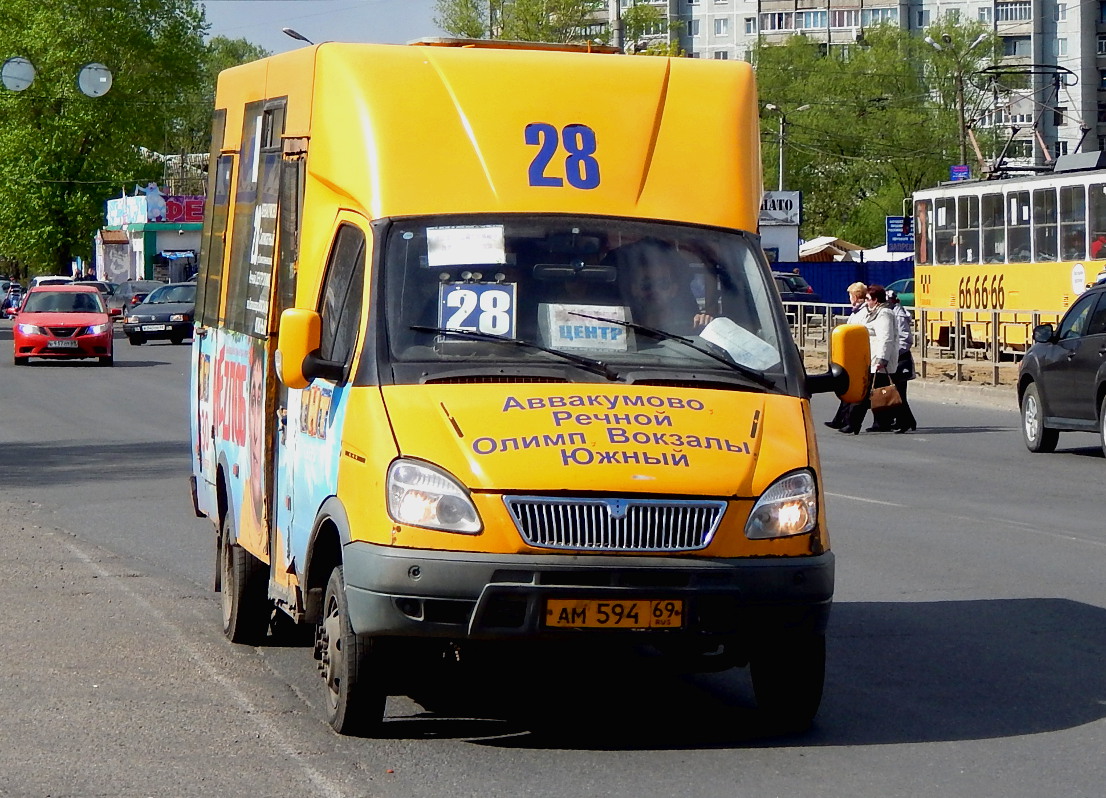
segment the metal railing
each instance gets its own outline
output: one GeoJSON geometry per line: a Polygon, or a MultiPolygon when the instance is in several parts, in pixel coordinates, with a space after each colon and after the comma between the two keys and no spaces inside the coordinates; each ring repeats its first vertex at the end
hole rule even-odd
{"type": "MultiPolygon", "coordinates": [[[[983,309],[928,308],[908,307],[914,322],[914,341],[913,350],[918,377],[945,376],[958,382],[982,380],[994,385],[1011,383],[1015,380],[1020,359],[1031,344],[1032,328],[1047,321],[1056,325],[1063,311],[1014,311],[983,309]]],[[[786,302],[784,306],[794,338],[806,360],[822,367],[828,362],[830,336],[835,327],[846,322],[852,309],[844,304],[786,302]]]]}

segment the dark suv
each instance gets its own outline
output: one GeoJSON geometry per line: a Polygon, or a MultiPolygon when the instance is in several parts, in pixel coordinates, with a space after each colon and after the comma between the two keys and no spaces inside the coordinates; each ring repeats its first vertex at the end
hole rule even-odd
{"type": "Polygon", "coordinates": [[[1033,328],[1033,342],[1019,366],[1018,395],[1022,419],[1022,432],[1027,448],[1034,453],[1054,451],[1060,431],[1096,432],[1106,453],[1106,285],[1096,285],[1081,295],[1064,315],[1056,329],[1049,323],[1033,328]]]}
{"type": "Polygon", "coordinates": [[[813,289],[805,279],[798,274],[781,272],[772,272],[782,300],[788,302],[822,303],[822,299],[813,289]]]}

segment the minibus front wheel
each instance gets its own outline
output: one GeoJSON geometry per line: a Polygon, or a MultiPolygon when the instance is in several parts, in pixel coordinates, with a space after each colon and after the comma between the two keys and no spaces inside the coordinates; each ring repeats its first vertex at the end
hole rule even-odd
{"type": "Polygon", "coordinates": [[[325,593],[322,616],[317,635],[320,671],[325,683],[327,721],[336,732],[347,735],[370,736],[379,731],[383,721],[387,695],[383,689],[378,667],[380,656],[378,641],[355,634],[351,628],[342,566],[338,565],[331,573],[325,593]]]}
{"type": "Polygon", "coordinates": [[[821,702],[825,673],[825,637],[822,633],[804,632],[786,635],[758,644],[751,654],[749,665],[756,703],[773,729],[786,733],[806,731],[812,723],[821,702]]]}

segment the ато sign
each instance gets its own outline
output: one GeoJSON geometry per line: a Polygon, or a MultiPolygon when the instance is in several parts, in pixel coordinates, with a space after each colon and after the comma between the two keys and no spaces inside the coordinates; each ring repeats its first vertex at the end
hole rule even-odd
{"type": "Polygon", "coordinates": [[[759,225],[785,225],[798,226],[801,221],[801,191],[765,191],[763,197],[759,217],[759,225]]]}

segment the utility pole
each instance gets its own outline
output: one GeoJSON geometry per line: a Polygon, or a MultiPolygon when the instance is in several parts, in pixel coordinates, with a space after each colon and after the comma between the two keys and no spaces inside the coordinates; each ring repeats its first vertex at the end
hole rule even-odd
{"type": "MultiPolygon", "coordinates": [[[[765,103],[764,109],[778,112],[779,116],[778,139],[778,191],[784,191],[785,180],[786,148],[786,128],[788,124],[785,112],[778,105],[771,103],[765,103]]],[[[794,109],[797,112],[805,111],[812,107],[808,104],[804,104],[794,109]]]]}
{"type": "Polygon", "coordinates": [[[982,33],[969,45],[962,52],[958,52],[952,48],[953,38],[947,33],[942,35],[943,46],[927,35],[923,40],[938,51],[947,52],[955,67],[955,81],[958,130],[959,164],[967,164],[967,126],[965,108],[964,80],[965,76],[965,61],[972,50],[987,38],[987,33],[982,33]]]}
{"type": "Polygon", "coordinates": [[[621,4],[620,0],[608,0],[609,18],[609,24],[612,34],[612,44],[620,50],[624,48],[624,36],[623,25],[621,15],[621,4]]]}

